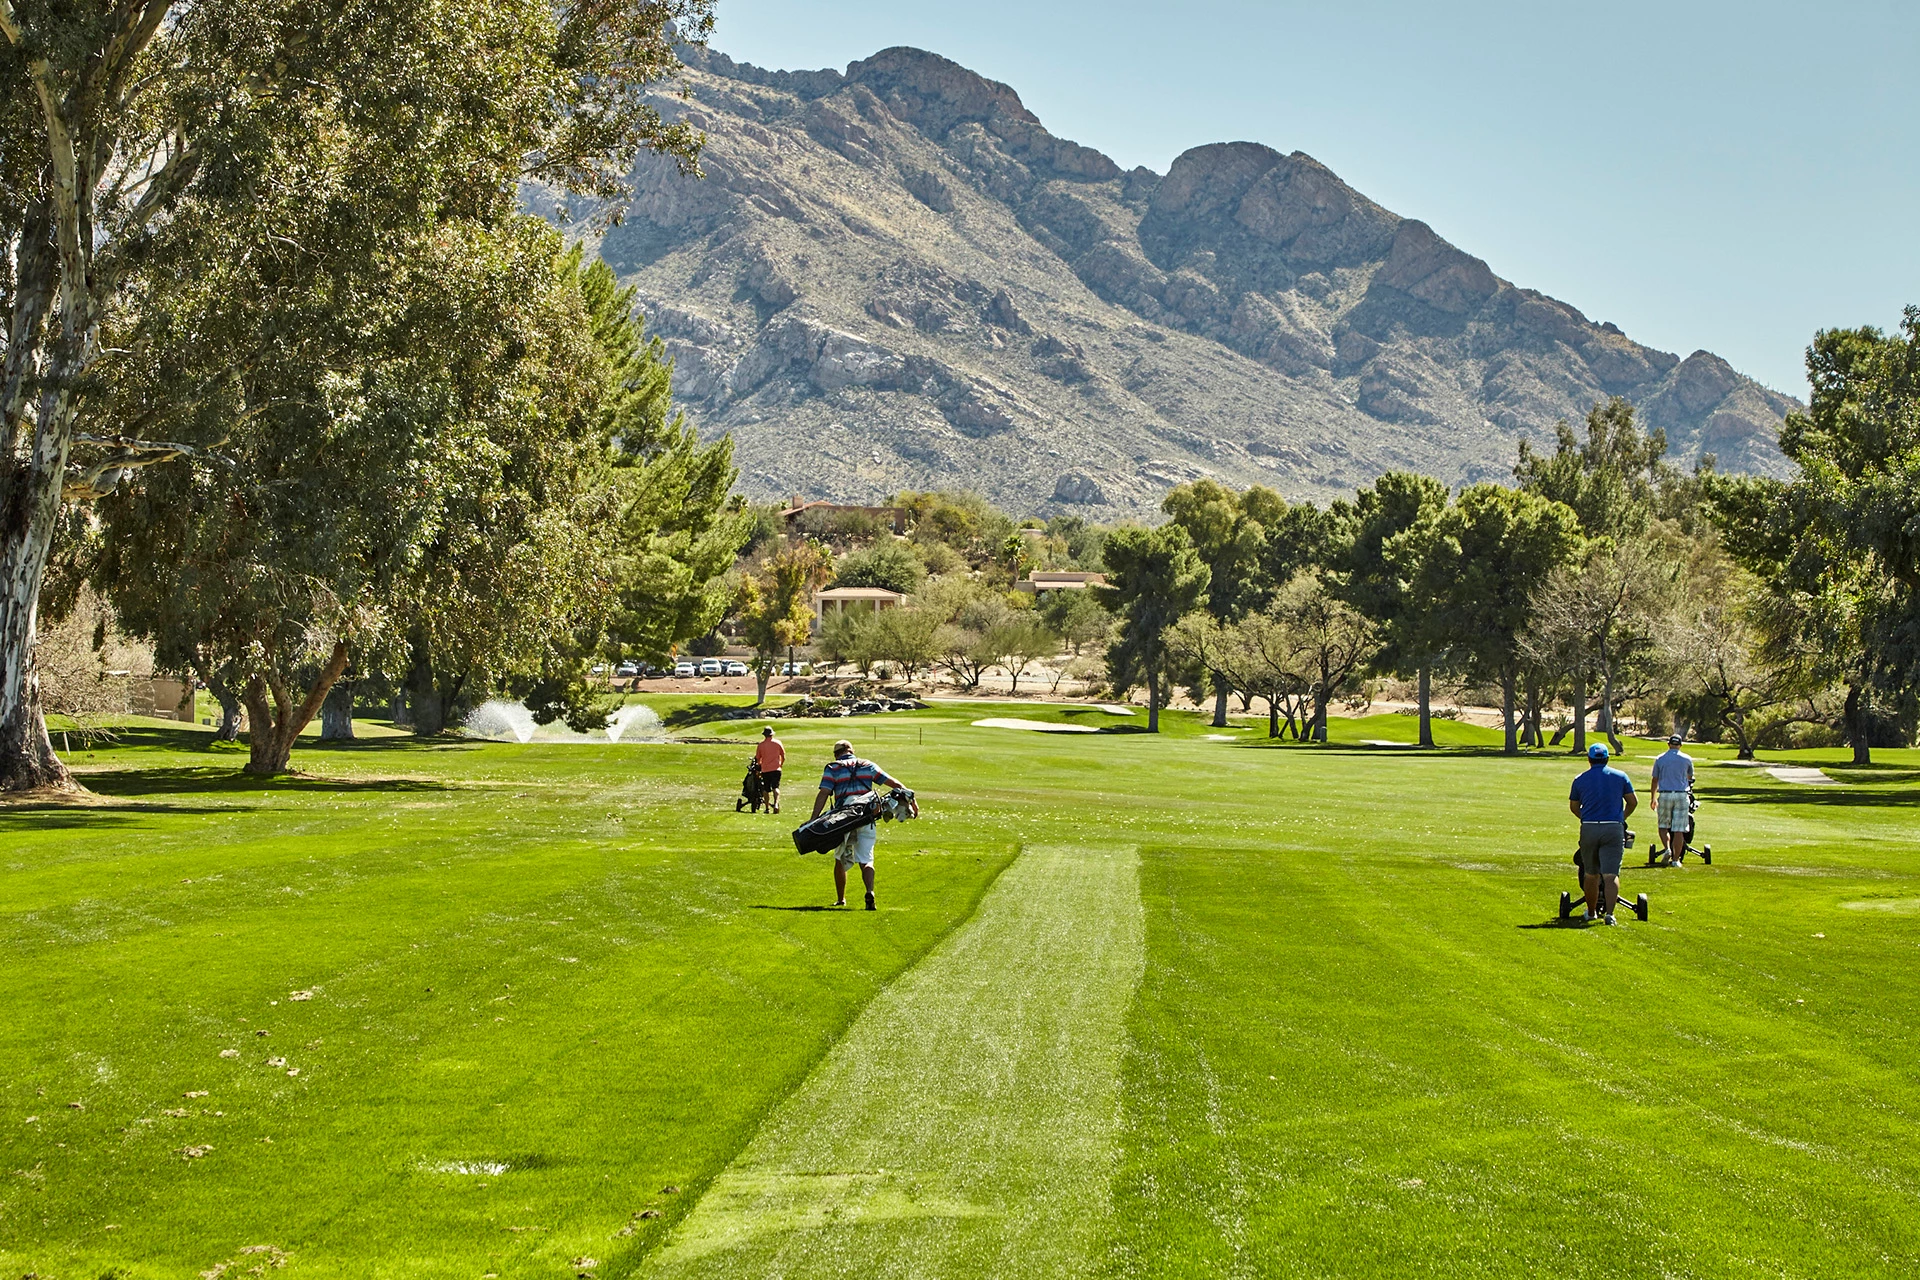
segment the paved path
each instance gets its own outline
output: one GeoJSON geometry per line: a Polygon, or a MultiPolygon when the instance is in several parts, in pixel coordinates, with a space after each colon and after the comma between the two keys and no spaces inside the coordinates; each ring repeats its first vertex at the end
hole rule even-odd
{"type": "Polygon", "coordinates": [[[1767,768],[1767,772],[1779,781],[1804,785],[1837,785],[1836,780],[1824,773],[1821,769],[1812,767],[1775,766],[1767,768]]]}
{"type": "Polygon", "coordinates": [[[795,1095],[781,1106],[641,1271],[648,1277],[1006,1277],[1092,1275],[1092,1252],[1105,1234],[1109,1182],[1115,1162],[1124,1017],[1145,963],[1137,852],[1131,849],[1029,848],[1002,874],[971,921],[878,996],[795,1095]]]}

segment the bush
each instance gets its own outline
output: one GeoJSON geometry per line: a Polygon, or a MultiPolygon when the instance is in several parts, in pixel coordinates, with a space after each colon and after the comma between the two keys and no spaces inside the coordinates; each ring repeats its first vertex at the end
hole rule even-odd
{"type": "Polygon", "coordinates": [[[926,575],[926,568],[919,556],[903,543],[889,539],[841,557],[837,563],[833,586],[882,588],[908,594],[916,590],[926,575]]]}

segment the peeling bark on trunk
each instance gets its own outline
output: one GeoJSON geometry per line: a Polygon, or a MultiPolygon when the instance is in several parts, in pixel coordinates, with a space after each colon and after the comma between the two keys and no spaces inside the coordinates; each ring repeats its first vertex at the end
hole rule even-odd
{"type": "Polygon", "coordinates": [[[353,695],[354,683],[350,681],[339,681],[328,692],[320,712],[321,726],[320,741],[354,741],[353,714],[354,699],[353,695]]]}
{"type": "Polygon", "coordinates": [[[288,771],[291,752],[301,730],[317,715],[332,687],[348,663],[348,646],[340,639],[307,695],[296,703],[287,684],[256,673],[249,682],[243,696],[250,720],[250,757],[243,771],[253,776],[274,776],[288,771]]]}
{"type": "Polygon", "coordinates": [[[1419,745],[1423,747],[1434,747],[1432,731],[1431,714],[1431,666],[1423,663],[1418,669],[1417,677],[1418,687],[1418,713],[1419,745]]]}
{"type": "Polygon", "coordinates": [[[223,679],[207,678],[202,682],[214,696],[220,708],[221,713],[214,737],[216,741],[234,742],[239,739],[242,707],[239,699],[230,686],[223,679]]]}

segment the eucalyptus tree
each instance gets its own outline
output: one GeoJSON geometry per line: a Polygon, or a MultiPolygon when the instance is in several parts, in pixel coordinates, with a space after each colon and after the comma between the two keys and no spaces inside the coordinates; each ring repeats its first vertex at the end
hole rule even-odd
{"type": "MultiPolygon", "coordinates": [[[[543,0],[402,4],[387,0],[118,0],[0,0],[0,216],[8,242],[0,280],[0,588],[0,790],[69,784],[40,720],[32,662],[38,592],[63,504],[104,495],[131,471],[210,451],[234,424],[229,419],[201,438],[166,438],[155,427],[212,416],[181,412],[180,401],[203,398],[257,416],[271,403],[246,388],[256,364],[284,360],[283,345],[313,345],[262,323],[205,377],[167,382],[148,413],[101,420],[94,407],[128,400],[95,392],[113,380],[108,357],[181,342],[164,328],[176,311],[143,306],[148,287],[178,295],[181,279],[239,249],[241,265],[311,305],[281,308],[283,319],[357,306],[393,260],[449,223],[496,225],[511,213],[521,180],[539,180],[572,192],[614,195],[633,149],[651,146],[694,168],[701,137],[684,123],[667,124],[645,97],[649,85],[678,71],[672,40],[706,33],[712,0],[666,0],[634,6],[543,0]],[[310,232],[294,237],[261,214],[290,206],[310,232]]],[[[353,326],[324,318],[319,328],[354,339],[353,326]]],[[[292,718],[318,699],[288,697],[292,718]]],[[[324,417],[308,413],[303,430],[321,430],[324,417]]],[[[339,601],[341,636],[353,608],[339,601]]]]}

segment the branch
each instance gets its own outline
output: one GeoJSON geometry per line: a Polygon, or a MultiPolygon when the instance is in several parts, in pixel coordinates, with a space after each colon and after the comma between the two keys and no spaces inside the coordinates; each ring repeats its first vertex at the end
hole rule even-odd
{"type": "Polygon", "coordinates": [[[70,465],[63,482],[62,495],[65,502],[76,504],[88,502],[111,494],[119,482],[132,471],[187,456],[228,463],[228,459],[212,452],[227,443],[226,436],[210,446],[196,446],[177,442],[149,441],[123,436],[102,436],[77,433],[72,437],[75,444],[109,445],[113,450],[102,459],[85,467],[70,465]]]}

